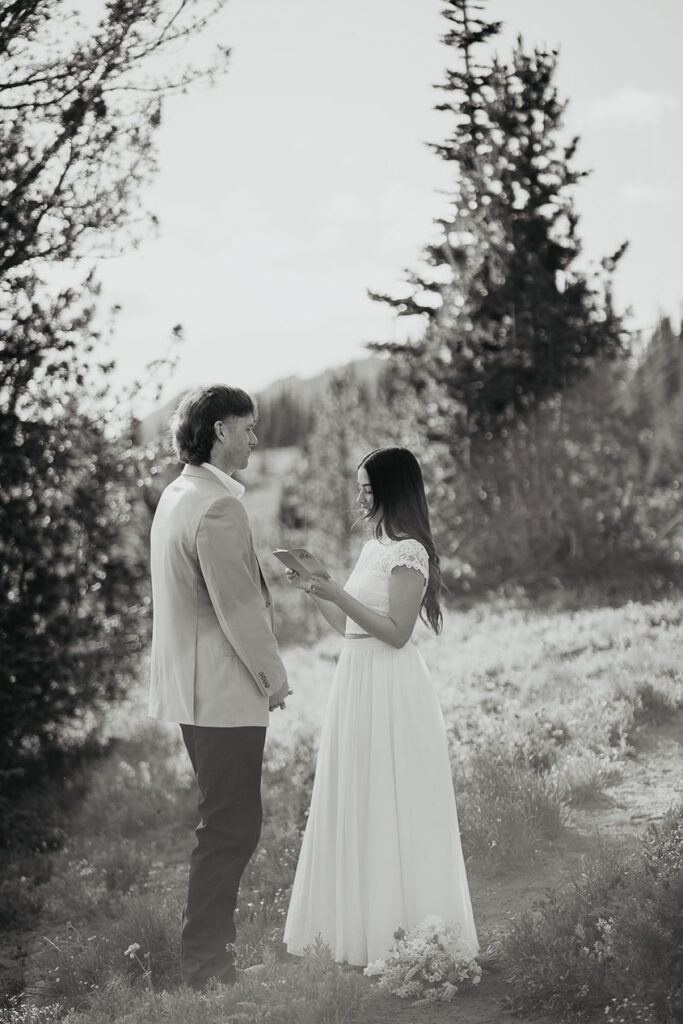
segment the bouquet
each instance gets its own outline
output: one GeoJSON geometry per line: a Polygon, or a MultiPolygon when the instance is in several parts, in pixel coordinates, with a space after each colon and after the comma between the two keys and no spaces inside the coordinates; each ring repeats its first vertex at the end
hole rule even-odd
{"type": "Polygon", "coordinates": [[[438,916],[428,916],[424,922],[408,932],[400,928],[396,933],[387,958],[370,963],[364,971],[365,975],[379,977],[380,987],[402,998],[415,998],[419,1004],[450,1001],[464,983],[478,984],[481,978],[481,968],[474,957],[461,941],[459,926],[447,924],[438,916]]]}

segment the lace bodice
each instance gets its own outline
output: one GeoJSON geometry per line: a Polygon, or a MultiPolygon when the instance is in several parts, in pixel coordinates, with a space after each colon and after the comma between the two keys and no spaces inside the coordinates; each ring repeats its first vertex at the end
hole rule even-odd
{"type": "MultiPolygon", "coordinates": [[[[386,615],[390,612],[389,595],[391,571],[398,566],[406,566],[422,573],[425,588],[429,578],[429,563],[427,551],[419,541],[410,539],[396,541],[371,539],[365,544],[355,566],[344,587],[345,591],[362,603],[378,613],[386,615]]],[[[365,633],[363,629],[351,619],[346,619],[346,633],[365,633]]]]}

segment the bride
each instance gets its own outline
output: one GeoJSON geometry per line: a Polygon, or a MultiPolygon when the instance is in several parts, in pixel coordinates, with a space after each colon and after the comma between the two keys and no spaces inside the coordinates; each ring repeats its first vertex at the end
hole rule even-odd
{"type": "Polygon", "coordinates": [[[432,539],[421,471],[415,456],[406,448],[386,447],[365,455],[358,470],[358,504],[373,533],[344,587],[321,577],[304,584],[295,572],[287,573],[291,582],[308,592],[327,622],[345,638],[335,673],[322,732],[309,816],[298,863],[284,935],[289,953],[299,954],[320,935],[338,961],[361,966],[386,957],[397,928],[411,929],[433,914],[458,927],[464,948],[473,957],[478,947],[461,845],[443,718],[431,675],[411,638],[419,612],[436,634],[441,628],[439,560],[432,539]]]}

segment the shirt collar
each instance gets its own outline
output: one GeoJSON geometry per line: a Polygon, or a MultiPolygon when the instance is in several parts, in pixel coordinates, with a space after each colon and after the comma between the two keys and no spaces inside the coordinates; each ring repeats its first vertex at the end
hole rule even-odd
{"type": "Polygon", "coordinates": [[[241,484],[216,466],[208,462],[205,462],[200,465],[215,475],[218,480],[223,484],[232,496],[238,499],[242,497],[245,492],[245,487],[241,484]]]}

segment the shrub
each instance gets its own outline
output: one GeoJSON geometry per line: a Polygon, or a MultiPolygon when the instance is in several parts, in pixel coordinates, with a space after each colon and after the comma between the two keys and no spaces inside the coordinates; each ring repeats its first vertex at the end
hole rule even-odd
{"type": "Polygon", "coordinates": [[[149,828],[158,829],[162,823],[176,822],[178,796],[191,788],[192,782],[188,759],[183,754],[178,736],[171,740],[166,730],[155,723],[149,722],[140,727],[132,737],[115,745],[113,752],[93,778],[74,825],[75,832],[82,835],[107,835],[118,838],[130,838],[149,828]]]}
{"type": "Polygon", "coordinates": [[[43,904],[41,896],[36,888],[34,880],[27,876],[19,873],[17,865],[11,865],[8,873],[0,882],[0,929],[17,929],[30,928],[35,923],[43,904]]]}
{"type": "Polygon", "coordinates": [[[657,1020],[679,1019],[683,1009],[683,804],[670,811],[661,827],[650,825],[638,856],[628,859],[602,854],[567,891],[551,892],[517,920],[504,945],[507,977],[512,989],[512,1004],[520,1014],[541,1009],[582,1012],[622,1005],[627,999],[630,1013],[653,1011],[657,1020]]]}
{"type": "Polygon", "coordinates": [[[4,567],[0,584],[0,633],[4,655],[0,667],[0,773],[22,770],[62,743],[64,724],[87,725],[85,711],[115,698],[125,686],[147,637],[149,603],[144,535],[146,510],[136,481],[146,472],[142,454],[136,454],[124,438],[113,441],[107,436],[101,409],[85,412],[76,399],[66,396],[51,409],[20,419],[0,406],[0,461],[4,480],[0,504],[0,553],[4,567]]]}
{"type": "Polygon", "coordinates": [[[130,891],[133,887],[138,886],[145,880],[149,872],[150,867],[148,851],[142,850],[135,841],[128,839],[122,839],[116,843],[97,850],[91,861],[96,872],[101,878],[107,891],[111,893],[125,893],[130,891]]]}

